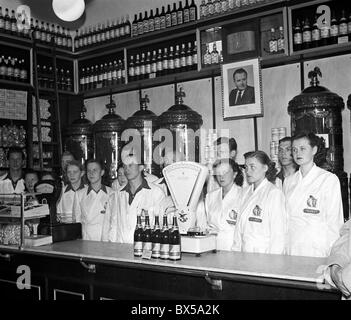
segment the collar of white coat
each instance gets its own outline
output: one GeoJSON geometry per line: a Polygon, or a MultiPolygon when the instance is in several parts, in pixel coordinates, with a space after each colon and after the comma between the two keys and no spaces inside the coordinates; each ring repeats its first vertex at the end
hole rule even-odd
{"type": "Polygon", "coordinates": [[[309,172],[303,177],[301,170],[301,168],[300,167],[297,173],[299,178],[299,181],[307,181],[316,174],[319,168],[317,167],[315,163],[313,163],[313,165],[309,172]]]}
{"type": "Polygon", "coordinates": [[[16,189],[16,187],[18,183],[18,181],[19,183],[22,179],[24,183],[24,181],[23,176],[16,181],[13,181],[12,177],[11,177],[10,173],[7,173],[5,177],[4,177],[2,181],[10,181],[12,183],[13,189],[16,189]]]}
{"type": "Polygon", "coordinates": [[[81,183],[77,190],[74,190],[71,183],[70,183],[67,185],[65,190],[64,193],[69,192],[71,190],[75,192],[79,190],[84,189],[85,185],[82,180],[81,183]]]}
{"type": "MultiPolygon", "coordinates": [[[[137,189],[135,193],[135,194],[143,188],[147,189],[151,189],[146,179],[143,176],[141,184],[137,189]]],[[[130,185],[128,182],[121,190],[121,191],[125,191],[129,193],[131,193],[131,190],[130,185]]]]}
{"type": "Polygon", "coordinates": [[[264,178],[262,182],[260,184],[255,190],[254,188],[254,184],[251,184],[250,187],[250,193],[254,193],[259,191],[261,189],[265,187],[269,181],[268,182],[267,178],[264,178]]]}
{"type": "Polygon", "coordinates": [[[99,193],[101,189],[101,191],[102,191],[106,193],[107,194],[108,194],[106,186],[102,184],[100,190],[99,189],[97,192],[91,187],[91,185],[89,185],[87,192],[88,195],[92,190],[96,192],[96,193],[99,193]]]}

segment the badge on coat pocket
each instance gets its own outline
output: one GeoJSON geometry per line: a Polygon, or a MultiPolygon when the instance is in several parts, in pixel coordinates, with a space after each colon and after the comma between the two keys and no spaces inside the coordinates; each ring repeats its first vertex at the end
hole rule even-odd
{"type": "Polygon", "coordinates": [[[313,196],[311,194],[307,200],[307,204],[308,208],[306,208],[302,211],[305,213],[314,214],[319,214],[321,210],[315,209],[317,206],[317,199],[313,196]]]}

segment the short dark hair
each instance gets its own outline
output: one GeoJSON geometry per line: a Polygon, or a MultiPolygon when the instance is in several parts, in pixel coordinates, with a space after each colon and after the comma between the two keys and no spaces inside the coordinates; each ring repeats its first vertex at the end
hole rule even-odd
{"type": "Polygon", "coordinates": [[[65,170],[67,170],[68,166],[72,165],[77,167],[81,170],[79,171],[84,171],[84,167],[79,161],[75,160],[70,160],[72,161],[68,161],[65,167],[65,170]]]}
{"type": "Polygon", "coordinates": [[[303,139],[304,138],[308,140],[311,147],[316,147],[319,149],[321,145],[321,138],[320,138],[315,134],[312,132],[308,132],[302,131],[304,132],[299,132],[295,134],[292,138],[292,142],[299,139],[303,139]]]}
{"type": "Polygon", "coordinates": [[[38,171],[37,171],[33,169],[26,169],[25,172],[24,176],[28,175],[29,174],[33,174],[37,175],[38,179],[39,179],[40,176],[38,171]]]}
{"type": "Polygon", "coordinates": [[[95,163],[99,165],[101,169],[101,170],[105,170],[104,165],[101,160],[93,158],[92,158],[86,161],[86,169],[90,163],[95,163]]]}
{"type": "Polygon", "coordinates": [[[292,142],[292,138],[289,136],[287,136],[279,140],[279,144],[280,144],[284,142],[292,142]]]}
{"type": "Polygon", "coordinates": [[[10,147],[7,154],[7,159],[9,160],[11,154],[16,153],[21,154],[22,160],[26,159],[25,158],[25,156],[22,148],[18,147],[10,147]]]}
{"type": "Polygon", "coordinates": [[[247,75],[247,71],[243,68],[239,68],[238,70],[237,68],[233,74],[233,78],[235,81],[235,75],[238,74],[245,74],[247,78],[248,73],[247,75]]]}
{"type": "Polygon", "coordinates": [[[225,143],[227,143],[229,147],[229,151],[237,151],[237,143],[235,139],[236,138],[220,137],[215,141],[215,145],[219,145],[225,143]]]}
{"type": "Polygon", "coordinates": [[[273,183],[274,183],[276,179],[277,169],[275,168],[275,164],[264,151],[258,150],[257,151],[253,151],[245,153],[244,156],[245,160],[251,158],[256,158],[261,164],[269,166],[268,167],[268,171],[267,169],[266,176],[267,180],[273,183]]]}
{"type": "Polygon", "coordinates": [[[244,179],[242,171],[240,167],[233,159],[229,158],[224,158],[226,159],[220,159],[215,162],[213,166],[213,169],[217,168],[220,164],[225,163],[229,163],[234,173],[238,173],[237,174],[234,180],[234,183],[239,186],[242,186],[243,184],[244,179]]]}

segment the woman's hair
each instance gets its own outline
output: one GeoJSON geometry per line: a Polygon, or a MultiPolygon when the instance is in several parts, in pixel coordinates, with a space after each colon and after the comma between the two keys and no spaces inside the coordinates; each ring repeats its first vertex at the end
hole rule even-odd
{"type": "Polygon", "coordinates": [[[72,160],[68,162],[67,163],[65,167],[65,170],[67,170],[68,166],[72,166],[71,165],[78,167],[80,171],[84,171],[84,167],[79,161],[75,160],[72,160]]]}
{"type": "Polygon", "coordinates": [[[233,159],[229,158],[224,158],[226,159],[220,159],[215,162],[213,166],[213,169],[215,169],[221,164],[225,163],[229,163],[234,173],[238,173],[237,174],[234,180],[234,183],[239,186],[242,186],[243,184],[244,179],[243,174],[240,167],[239,166],[233,159]]]}
{"type": "Polygon", "coordinates": [[[250,158],[254,158],[258,160],[261,164],[269,166],[268,167],[268,169],[265,175],[268,181],[274,183],[276,178],[277,170],[275,167],[275,164],[268,156],[264,151],[256,150],[258,151],[253,151],[245,153],[244,156],[245,160],[250,158]]]}
{"type": "Polygon", "coordinates": [[[292,137],[292,142],[296,140],[302,139],[306,139],[309,143],[312,148],[317,146],[317,151],[315,155],[313,160],[316,165],[320,167],[325,168],[328,166],[327,159],[327,150],[325,146],[325,141],[324,139],[319,137],[315,134],[311,132],[299,132],[292,137]]]}

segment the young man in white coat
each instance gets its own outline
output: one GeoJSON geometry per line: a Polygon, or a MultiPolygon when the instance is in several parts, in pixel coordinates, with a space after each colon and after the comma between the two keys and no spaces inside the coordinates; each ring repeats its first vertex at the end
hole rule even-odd
{"type": "Polygon", "coordinates": [[[316,166],[314,162],[314,157],[317,153],[320,142],[319,138],[313,133],[302,133],[295,135],[292,139],[292,146],[294,161],[300,166],[298,171],[293,175],[289,176],[284,183],[283,188],[286,199],[286,204],[288,216],[288,225],[287,254],[293,255],[319,257],[327,257],[334,242],[339,236],[339,231],[343,223],[343,212],[340,183],[337,176],[327,171],[316,166]]]}
{"type": "MultiPolygon", "coordinates": [[[[133,243],[133,238],[137,220],[137,215],[141,215],[144,209],[147,211],[150,218],[150,224],[153,228],[155,214],[161,217],[164,213],[163,205],[165,196],[161,188],[147,181],[144,177],[143,173],[144,167],[140,162],[136,156],[125,156],[123,162],[124,172],[128,180],[128,184],[118,191],[113,193],[108,204],[104,224],[104,235],[109,235],[102,240],[109,241],[121,243],[133,243]]],[[[144,216],[142,216],[142,223],[144,223],[144,216]]]]}
{"type": "Polygon", "coordinates": [[[66,173],[68,181],[68,184],[63,187],[59,200],[57,204],[57,218],[59,222],[64,223],[73,223],[73,205],[76,192],[83,189],[89,188],[83,183],[82,178],[85,172],[85,171],[81,163],[76,160],[71,160],[66,165],[66,173]]]}
{"type": "Polygon", "coordinates": [[[89,240],[100,241],[106,237],[103,233],[103,224],[105,219],[106,209],[110,194],[114,191],[111,188],[102,184],[102,178],[104,174],[103,166],[100,161],[93,159],[86,162],[87,177],[89,182],[88,188],[84,188],[75,193],[73,208],[73,222],[82,222],[82,236],[83,240],[89,240]]]}
{"type": "Polygon", "coordinates": [[[276,172],[275,165],[263,151],[255,151],[244,154],[247,179],[249,186],[243,190],[242,201],[240,207],[240,215],[234,233],[234,240],[232,249],[236,251],[259,253],[280,254],[284,254],[286,236],[287,218],[285,208],[285,199],[282,192],[274,183],[276,172]]]}
{"type": "Polygon", "coordinates": [[[9,149],[7,157],[9,162],[9,171],[7,175],[0,181],[0,194],[3,193],[5,194],[20,193],[25,191],[25,184],[23,174],[23,167],[25,163],[25,158],[22,149],[15,147],[9,149]]]}
{"type": "Polygon", "coordinates": [[[333,286],[337,287],[341,292],[344,298],[351,300],[351,220],[348,220],[343,226],[340,231],[340,238],[336,241],[332,247],[330,255],[327,260],[327,267],[325,271],[325,279],[333,286]]]}
{"type": "Polygon", "coordinates": [[[240,206],[242,195],[243,176],[239,165],[231,159],[221,159],[216,161],[213,167],[216,179],[220,186],[219,188],[207,193],[205,200],[205,212],[204,219],[200,219],[199,212],[197,216],[197,224],[202,229],[207,229],[212,233],[217,234],[217,250],[231,250],[233,243],[234,232],[237,221],[239,217],[240,206]]]}

